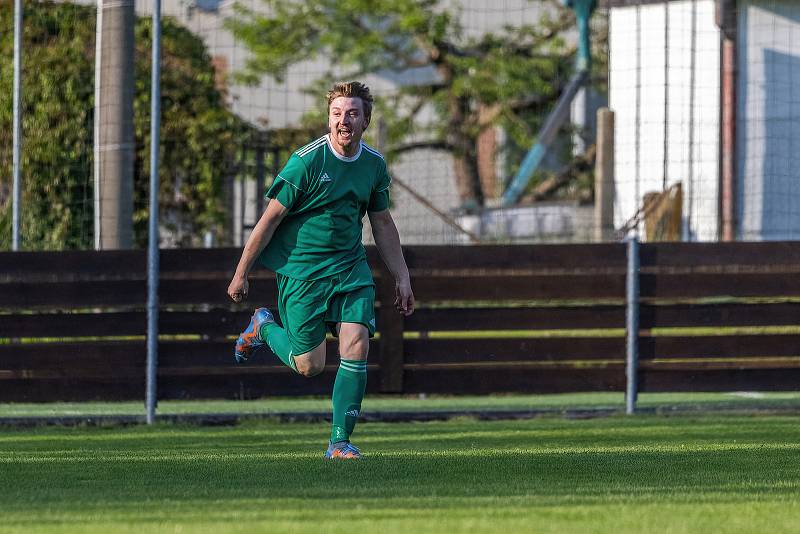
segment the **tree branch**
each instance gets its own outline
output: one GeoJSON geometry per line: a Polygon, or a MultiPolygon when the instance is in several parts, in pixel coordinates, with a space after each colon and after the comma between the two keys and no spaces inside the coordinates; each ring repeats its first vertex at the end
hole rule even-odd
{"type": "Polygon", "coordinates": [[[448,151],[452,151],[456,148],[450,143],[445,141],[435,140],[427,141],[413,142],[401,145],[391,148],[386,151],[390,155],[394,156],[415,150],[426,149],[448,151]]]}

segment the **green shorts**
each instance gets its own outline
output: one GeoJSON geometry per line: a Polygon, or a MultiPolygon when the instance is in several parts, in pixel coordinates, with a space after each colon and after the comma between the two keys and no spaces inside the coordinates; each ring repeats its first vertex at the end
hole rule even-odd
{"type": "Polygon", "coordinates": [[[277,273],[278,295],[278,307],[283,326],[287,333],[292,349],[292,354],[303,354],[319,346],[326,337],[326,330],[337,336],[336,325],[341,322],[358,323],[365,325],[371,338],[375,334],[375,286],[367,261],[362,261],[341,272],[331,276],[309,281],[294,279],[277,273]]]}

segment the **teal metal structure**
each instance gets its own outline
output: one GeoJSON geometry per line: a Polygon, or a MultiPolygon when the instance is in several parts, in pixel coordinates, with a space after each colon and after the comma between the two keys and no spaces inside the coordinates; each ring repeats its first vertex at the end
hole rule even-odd
{"type": "Polygon", "coordinates": [[[517,203],[526,186],[543,159],[561,127],[568,117],[571,103],[588,79],[591,62],[591,53],[589,21],[596,6],[596,0],[562,0],[565,6],[572,8],[575,12],[579,38],[576,60],[576,71],[558,101],[555,107],[548,116],[538,136],[537,141],[526,155],[516,175],[511,181],[503,195],[501,202],[503,206],[510,206],[517,203]]]}

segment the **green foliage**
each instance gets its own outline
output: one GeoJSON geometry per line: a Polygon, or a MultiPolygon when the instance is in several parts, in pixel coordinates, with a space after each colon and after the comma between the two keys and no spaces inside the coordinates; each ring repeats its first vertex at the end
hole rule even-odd
{"type": "MultiPolygon", "coordinates": [[[[90,248],[93,242],[93,135],[95,7],[34,2],[25,4],[22,94],[23,153],[22,158],[22,244],[25,249],[90,248]]],[[[162,225],[176,235],[182,244],[198,244],[207,229],[223,233],[222,180],[231,169],[237,145],[236,135],[244,135],[249,128],[224,108],[223,96],[215,86],[214,71],[202,41],[167,17],[163,22],[162,105],[160,210],[162,225]]],[[[134,197],[135,241],[140,246],[146,242],[148,211],[150,103],[150,19],[138,19],[136,27],[135,158],[134,197]]],[[[0,144],[7,153],[0,162],[0,249],[10,248],[13,42],[13,32],[0,33],[0,144]]],[[[9,2],[0,3],[0,28],[13,28],[13,5],[9,2]]]]}
{"type": "MultiPolygon", "coordinates": [[[[21,113],[23,138],[22,165],[21,238],[24,247],[41,249],[78,248],[89,246],[91,238],[91,180],[93,73],[92,63],[94,34],[93,17],[87,15],[92,9],[63,4],[47,5],[32,3],[26,5],[24,23],[24,45],[21,113]]],[[[13,32],[3,32],[0,37],[0,145],[7,147],[8,157],[0,160],[1,190],[11,192],[11,179],[13,51],[13,32]]],[[[8,2],[0,4],[0,27],[13,29],[13,4],[8,2]]],[[[11,196],[0,195],[0,218],[10,221],[11,196]]],[[[10,230],[0,233],[0,249],[10,248],[11,234],[10,230]]]]}
{"type": "MultiPolygon", "coordinates": [[[[423,145],[446,150],[464,163],[459,179],[466,184],[478,182],[478,177],[463,170],[477,161],[476,141],[482,131],[498,125],[507,131],[510,146],[529,148],[543,119],[569,78],[572,50],[568,49],[561,34],[575,23],[571,11],[550,5],[536,25],[508,26],[497,32],[468,36],[461,24],[458,10],[440,0],[306,0],[295,2],[265,0],[267,16],[238,4],[236,18],[227,21],[227,26],[253,52],[240,79],[253,82],[265,74],[281,80],[291,65],[308,59],[327,58],[331,61],[331,70],[308,89],[319,92],[334,79],[355,79],[372,72],[401,78],[414,73],[415,83],[401,86],[393,96],[377,103],[377,113],[387,125],[385,150],[390,157],[423,145]],[[426,108],[434,111],[432,120],[423,113],[426,108]]],[[[309,120],[316,124],[324,124],[321,111],[317,111],[309,120]]],[[[481,195],[463,200],[483,203],[481,195]]]]}

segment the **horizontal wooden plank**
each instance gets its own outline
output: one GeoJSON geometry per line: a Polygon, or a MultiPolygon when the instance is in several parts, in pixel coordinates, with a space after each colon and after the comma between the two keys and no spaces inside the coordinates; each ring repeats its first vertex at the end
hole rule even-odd
{"type": "MultiPolygon", "coordinates": [[[[147,332],[147,312],[143,310],[126,312],[68,313],[48,313],[0,314],[0,337],[27,338],[56,338],[122,336],[144,336],[147,332]]],[[[159,311],[159,335],[201,335],[208,339],[218,339],[237,334],[246,327],[252,314],[252,309],[232,310],[221,308],[215,308],[207,310],[187,311],[159,311]]],[[[280,321],[277,309],[273,307],[276,318],[280,321]]]]}
{"type": "MultiPolygon", "coordinates": [[[[267,373],[256,373],[243,368],[241,374],[173,375],[160,375],[156,386],[159,400],[183,399],[253,399],[265,397],[284,396],[330,395],[337,370],[332,368],[315,377],[306,378],[291,372],[267,373]]],[[[44,402],[67,401],[117,401],[144,400],[145,380],[144,375],[138,378],[111,376],[92,379],[22,379],[0,381],[0,402],[44,402]]],[[[368,394],[376,393],[379,385],[377,370],[371,369],[368,373],[367,390],[368,394]]]]}
{"type": "MultiPolygon", "coordinates": [[[[406,332],[494,330],[516,330],[624,328],[625,310],[622,305],[587,306],[520,307],[506,308],[421,308],[405,320],[406,332]]],[[[716,327],[790,325],[796,324],[800,315],[800,303],[737,303],[642,305],[640,309],[640,326],[644,329],[675,327],[716,327]]],[[[146,311],[79,313],[0,314],[0,337],[33,338],[146,335],[146,311]]],[[[161,335],[198,334],[210,339],[218,339],[237,334],[248,322],[252,313],[252,309],[232,310],[220,306],[206,310],[190,311],[160,311],[159,316],[159,331],[161,335]]],[[[268,304],[280,322],[276,307],[272,302],[268,304]]],[[[380,310],[378,310],[378,325],[380,326],[380,310]]]]}
{"type": "Polygon", "coordinates": [[[49,281],[120,279],[146,279],[147,275],[146,250],[115,250],[113,251],[68,251],[46,252],[0,252],[0,282],[19,281],[17,282],[49,281]]]}
{"type": "Polygon", "coordinates": [[[421,302],[471,300],[580,300],[603,299],[623,299],[625,294],[625,277],[621,275],[583,275],[485,276],[428,276],[411,278],[415,296],[421,302]]]}
{"type": "Polygon", "coordinates": [[[760,273],[689,273],[685,274],[641,274],[640,279],[640,297],[652,299],[690,299],[722,296],[737,297],[781,297],[800,296],[800,274],[760,273]]]}
{"type": "Polygon", "coordinates": [[[487,307],[435,308],[421,308],[405,319],[405,331],[463,331],[486,330],[528,330],[618,328],[625,328],[625,308],[621,305],[601,305],[595,306],[510,307],[506,308],[487,307]]]}
{"type": "MultiPolygon", "coordinates": [[[[4,284],[0,283],[0,308],[13,309],[32,309],[41,308],[76,309],[95,307],[145,307],[147,297],[147,280],[49,282],[35,283],[19,282],[4,284]]],[[[227,293],[228,279],[196,279],[162,280],[159,285],[159,304],[164,305],[176,305],[205,304],[215,306],[229,306],[233,304],[227,293]]],[[[271,304],[277,302],[277,290],[274,281],[266,280],[251,283],[248,301],[255,307],[264,303],[271,304]]]]}
{"type": "MultiPolygon", "coordinates": [[[[198,366],[226,366],[233,365],[233,357],[234,345],[233,341],[225,342],[183,342],[172,341],[159,343],[159,368],[198,366]]],[[[273,364],[277,366],[282,365],[278,359],[267,347],[263,347],[254,354],[248,363],[242,364],[243,368],[250,364],[257,365],[273,364]]],[[[326,345],[328,364],[338,364],[338,341],[329,339],[326,345]]],[[[369,364],[379,364],[380,360],[377,339],[370,339],[369,364]]]]}
{"type": "Polygon", "coordinates": [[[759,266],[772,268],[781,267],[797,270],[800,266],[800,241],[766,241],[764,242],[742,242],[694,243],[676,242],[652,243],[643,243],[640,248],[640,266],[645,271],[652,267],[662,268],[701,267],[719,266],[729,268],[733,266],[759,266]]]}
{"type": "Polygon", "coordinates": [[[146,311],[133,311],[131,312],[76,313],[0,314],[0,337],[25,338],[56,338],[108,336],[133,336],[146,334],[147,318],[146,311]]]}
{"type": "Polygon", "coordinates": [[[640,306],[640,325],[642,329],[674,327],[694,327],[777,326],[796,325],[800,320],[800,303],[790,302],[786,303],[743,303],[679,304],[657,305],[644,304],[640,306]]]}
{"type": "MultiPolygon", "coordinates": [[[[31,343],[7,345],[0,345],[0,371],[19,370],[44,371],[56,373],[60,376],[95,376],[106,372],[111,374],[121,369],[144,369],[146,365],[147,350],[145,341],[107,341],[92,343],[31,343]]],[[[158,361],[160,369],[185,367],[214,366],[220,367],[235,366],[233,354],[234,341],[166,341],[158,343],[158,361]]],[[[251,359],[253,365],[273,364],[278,367],[283,364],[265,347],[258,350],[251,359]]],[[[338,342],[330,339],[327,344],[328,363],[338,364],[338,342]]],[[[379,364],[378,340],[372,339],[370,343],[370,364],[379,364]]]]}
{"type": "MultiPolygon", "coordinates": [[[[336,368],[331,368],[314,377],[306,378],[294,373],[280,373],[258,374],[244,372],[239,375],[160,376],[158,383],[159,399],[254,399],[266,397],[282,396],[331,395],[336,373],[336,368]]],[[[377,370],[368,370],[367,394],[376,394],[380,382],[377,370]]]]}
{"type": "Polygon", "coordinates": [[[590,391],[624,391],[625,387],[624,367],[596,369],[573,368],[569,369],[520,369],[510,372],[506,369],[426,369],[408,370],[403,374],[404,393],[411,394],[428,393],[451,394],[530,393],[556,393],[590,391]]]}
{"type": "MultiPolygon", "coordinates": [[[[159,331],[161,335],[198,334],[205,336],[209,339],[217,339],[239,334],[248,324],[253,312],[251,308],[240,310],[234,310],[218,307],[205,310],[191,311],[160,311],[159,316],[159,331]]],[[[272,311],[280,323],[280,316],[274,303],[265,303],[272,311]]]]}
{"type": "Polygon", "coordinates": [[[800,335],[790,334],[781,335],[740,335],[718,336],[674,336],[642,337],[639,341],[639,358],[643,360],[652,359],[683,358],[720,358],[733,359],[739,357],[771,357],[800,356],[800,335]]]}
{"type": "Polygon", "coordinates": [[[90,343],[32,343],[0,345],[0,370],[41,370],[58,371],[65,375],[77,375],[84,371],[93,373],[99,371],[114,374],[118,369],[145,368],[146,362],[146,342],[142,341],[122,341],[90,343]]]}
{"type": "Polygon", "coordinates": [[[667,370],[644,370],[639,372],[639,388],[641,392],[713,392],[736,391],[797,391],[800,387],[800,368],[775,368],[771,369],[717,369],[701,371],[667,370]]]}
{"type": "Polygon", "coordinates": [[[617,338],[590,337],[548,338],[530,338],[426,339],[405,339],[405,364],[422,364],[464,362],[550,361],[577,360],[622,360],[625,356],[625,339],[621,337],[617,338]]]}
{"type": "MultiPolygon", "coordinates": [[[[230,280],[226,278],[221,278],[201,279],[187,279],[165,280],[160,284],[159,293],[159,301],[162,305],[177,304],[205,304],[211,306],[229,306],[233,303],[227,294],[227,290],[230,280]]],[[[272,305],[277,302],[277,288],[275,282],[271,280],[251,281],[247,300],[254,308],[265,304],[272,305]]]]}
{"type": "Polygon", "coordinates": [[[66,309],[120,306],[144,306],[146,302],[147,280],[121,280],[107,281],[42,282],[26,282],[0,283],[0,308],[13,309],[47,308],[56,309],[66,309]]]}
{"type": "Polygon", "coordinates": [[[549,269],[562,271],[595,269],[600,270],[615,269],[624,270],[626,264],[625,255],[625,245],[613,243],[593,244],[497,245],[433,246],[416,245],[402,248],[410,269],[428,270],[433,269],[453,270],[470,269],[503,269],[532,270],[549,269]]]}
{"type": "MultiPolygon", "coordinates": [[[[556,275],[551,276],[462,276],[458,277],[421,276],[413,279],[415,294],[420,301],[428,302],[446,300],[517,300],[556,299],[624,299],[624,275],[556,275]]],[[[63,309],[111,306],[145,306],[147,286],[146,281],[119,281],[0,284],[0,308],[38,308],[50,306],[63,309]]],[[[227,295],[228,279],[201,279],[162,280],[159,289],[159,301],[161,305],[189,304],[205,304],[211,306],[229,306],[233,303],[227,295]]],[[[277,302],[277,288],[273,281],[265,280],[251,283],[248,301],[254,305],[277,302]]]]}
{"type": "Polygon", "coordinates": [[[27,402],[120,401],[141,399],[143,412],[144,408],[145,378],[143,373],[139,378],[135,379],[125,376],[110,376],[99,379],[47,379],[35,380],[27,379],[3,380],[0,384],[0,402],[27,402]]]}
{"type": "Polygon", "coordinates": [[[652,370],[698,371],[702,372],[710,370],[735,369],[783,369],[800,368],[800,357],[765,357],[743,358],[739,357],[728,359],[708,359],[695,358],[683,360],[644,360],[639,362],[639,369],[652,370]]]}

